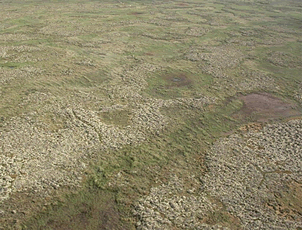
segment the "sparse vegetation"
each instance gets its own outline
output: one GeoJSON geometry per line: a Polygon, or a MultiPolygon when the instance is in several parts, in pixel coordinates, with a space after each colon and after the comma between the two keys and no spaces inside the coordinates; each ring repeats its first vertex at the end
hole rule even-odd
{"type": "Polygon", "coordinates": [[[253,229],[301,229],[301,152],[302,77],[301,42],[301,2],[293,0],[241,1],[237,0],[215,1],[83,1],[35,1],[1,0],[0,6],[0,229],[253,229]]]}

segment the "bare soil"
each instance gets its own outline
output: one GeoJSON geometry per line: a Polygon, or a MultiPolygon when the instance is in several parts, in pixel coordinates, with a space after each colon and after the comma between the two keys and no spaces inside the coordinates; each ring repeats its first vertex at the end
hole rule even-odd
{"type": "Polygon", "coordinates": [[[143,54],[146,56],[154,56],[154,53],[150,52],[147,52],[143,54]]]}
{"type": "Polygon", "coordinates": [[[234,114],[234,117],[251,118],[258,121],[263,122],[267,121],[271,119],[278,119],[290,117],[297,116],[301,115],[301,108],[295,103],[291,101],[285,101],[272,95],[268,93],[253,93],[251,94],[239,96],[239,99],[243,101],[244,105],[242,109],[241,109],[239,113],[234,114]]]}
{"type": "Polygon", "coordinates": [[[189,4],[185,3],[180,3],[176,5],[180,6],[189,6],[189,4]]]}

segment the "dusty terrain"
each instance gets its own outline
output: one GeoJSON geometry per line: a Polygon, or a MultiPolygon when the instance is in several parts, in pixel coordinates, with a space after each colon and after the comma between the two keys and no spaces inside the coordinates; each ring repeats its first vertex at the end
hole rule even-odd
{"type": "Polygon", "coordinates": [[[74,0],[66,2],[1,0],[0,8],[0,229],[271,229],[302,229],[301,183],[302,101],[302,54],[301,1],[287,1],[259,0],[243,1],[229,0],[221,2],[209,1],[139,1],[88,1],[74,0]]]}

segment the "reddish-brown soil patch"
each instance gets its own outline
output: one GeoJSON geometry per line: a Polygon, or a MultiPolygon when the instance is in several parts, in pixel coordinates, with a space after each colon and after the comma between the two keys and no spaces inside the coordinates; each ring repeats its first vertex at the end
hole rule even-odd
{"type": "Polygon", "coordinates": [[[267,121],[271,119],[276,119],[290,117],[297,116],[301,115],[301,108],[295,103],[291,101],[285,101],[272,95],[268,93],[253,93],[251,94],[239,96],[239,99],[243,101],[244,105],[240,112],[233,115],[236,118],[251,118],[252,120],[263,121],[267,121]]]}
{"type": "Polygon", "coordinates": [[[186,3],[179,3],[176,5],[181,6],[190,6],[186,3]]]}
{"type": "Polygon", "coordinates": [[[154,54],[155,53],[147,52],[143,54],[146,56],[154,56],[154,54]]]}
{"type": "Polygon", "coordinates": [[[190,85],[192,82],[188,77],[186,73],[171,73],[164,76],[163,76],[165,80],[169,83],[168,86],[168,88],[176,87],[180,87],[190,85]]]}
{"type": "Polygon", "coordinates": [[[251,122],[253,123],[249,123],[244,125],[239,128],[240,131],[245,132],[253,131],[254,132],[258,132],[262,130],[263,128],[263,124],[261,123],[255,122],[251,122]]]}

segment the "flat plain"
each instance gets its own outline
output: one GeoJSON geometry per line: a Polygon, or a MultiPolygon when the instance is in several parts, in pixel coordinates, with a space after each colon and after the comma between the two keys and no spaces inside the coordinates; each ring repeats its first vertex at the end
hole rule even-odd
{"type": "Polygon", "coordinates": [[[143,229],[302,229],[302,4],[299,0],[247,0],[203,1],[199,0],[177,1],[78,1],[0,0],[0,229],[143,229]]]}

